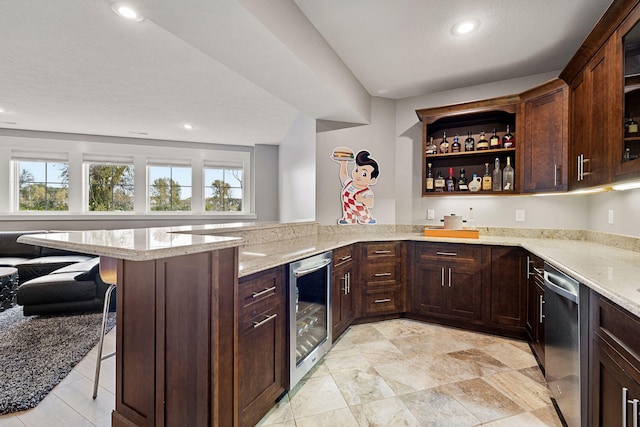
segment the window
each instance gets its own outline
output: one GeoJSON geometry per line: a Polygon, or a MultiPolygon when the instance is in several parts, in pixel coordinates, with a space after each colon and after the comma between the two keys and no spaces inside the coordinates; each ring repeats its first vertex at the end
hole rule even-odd
{"type": "Polygon", "coordinates": [[[69,207],[68,174],[68,163],[59,162],[37,161],[19,161],[17,164],[19,172],[19,211],[67,211],[69,207]]]}
{"type": "Polygon", "coordinates": [[[134,169],[132,165],[118,164],[88,164],[89,181],[88,198],[88,211],[134,211],[134,169]]]}
{"type": "Polygon", "coordinates": [[[191,211],[192,183],[191,167],[162,166],[149,166],[149,207],[151,211],[191,211]]]}
{"type": "Polygon", "coordinates": [[[205,167],[204,172],[205,192],[205,211],[243,211],[243,169],[239,167],[232,168],[232,167],[219,168],[215,167],[205,167]]]}

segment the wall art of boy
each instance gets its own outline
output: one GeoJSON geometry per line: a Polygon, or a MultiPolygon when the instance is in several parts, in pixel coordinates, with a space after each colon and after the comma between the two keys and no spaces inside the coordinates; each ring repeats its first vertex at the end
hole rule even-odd
{"type": "Polygon", "coordinates": [[[359,151],[355,156],[352,150],[346,147],[337,147],[332,153],[331,158],[340,164],[339,178],[342,184],[341,195],[342,208],[343,212],[342,217],[338,220],[338,224],[376,224],[377,221],[371,215],[370,210],[374,204],[374,195],[370,187],[376,183],[379,175],[379,167],[377,161],[370,157],[369,151],[359,151]],[[347,171],[347,164],[351,162],[355,162],[350,178],[347,171]]]}

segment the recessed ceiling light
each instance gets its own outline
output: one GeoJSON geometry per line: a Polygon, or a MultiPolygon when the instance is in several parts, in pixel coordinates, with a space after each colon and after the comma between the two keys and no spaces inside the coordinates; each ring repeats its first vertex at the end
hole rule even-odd
{"type": "Polygon", "coordinates": [[[129,20],[136,22],[143,22],[144,17],[136,12],[136,10],[129,5],[121,2],[116,2],[111,5],[113,11],[118,15],[129,20]]]}
{"type": "Polygon", "coordinates": [[[377,94],[381,94],[380,95],[388,93],[390,91],[387,89],[381,89],[377,91],[377,94]]]}
{"type": "Polygon", "coordinates": [[[193,129],[193,125],[192,125],[188,123],[184,123],[182,126],[184,129],[189,130],[193,129]]]}
{"type": "Polygon", "coordinates": [[[453,26],[451,30],[452,34],[457,35],[465,35],[470,33],[478,29],[480,25],[480,21],[475,19],[464,20],[459,22],[453,26]]]}

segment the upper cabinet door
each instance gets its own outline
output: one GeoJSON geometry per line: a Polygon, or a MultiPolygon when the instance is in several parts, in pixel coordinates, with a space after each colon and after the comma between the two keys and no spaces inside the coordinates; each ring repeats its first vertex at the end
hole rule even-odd
{"type": "Polygon", "coordinates": [[[613,96],[615,100],[614,109],[616,128],[613,133],[612,150],[612,161],[616,180],[623,180],[640,176],[640,129],[638,123],[640,118],[640,7],[637,7],[623,22],[613,36],[616,54],[615,74],[611,77],[616,87],[613,96]]]}
{"type": "Polygon", "coordinates": [[[522,158],[522,184],[521,188],[523,192],[544,192],[563,191],[567,189],[568,170],[567,166],[568,146],[568,86],[562,81],[557,79],[533,92],[522,94],[524,101],[524,136],[521,146],[523,151],[522,158]]]}

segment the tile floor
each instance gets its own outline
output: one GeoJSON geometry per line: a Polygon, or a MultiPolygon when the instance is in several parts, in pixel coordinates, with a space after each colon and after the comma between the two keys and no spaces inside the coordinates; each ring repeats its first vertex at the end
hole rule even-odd
{"type": "MultiPolygon", "coordinates": [[[[320,363],[260,422],[260,426],[302,427],[375,426],[516,426],[562,426],[550,402],[544,379],[526,343],[520,341],[469,332],[403,319],[351,326],[320,363]]],[[[111,413],[115,402],[115,361],[113,357],[103,362],[98,399],[91,399],[96,350],[94,348],[53,391],[33,410],[0,416],[0,427],[109,426],[111,413]]],[[[115,328],[106,336],[105,354],[115,348],[115,328]]]]}
{"type": "Polygon", "coordinates": [[[382,322],[352,326],[337,342],[321,362],[260,421],[259,426],[298,427],[379,426],[447,426],[458,427],[482,425],[495,427],[510,426],[562,426],[551,403],[544,379],[526,342],[465,331],[404,319],[382,322]]]}

